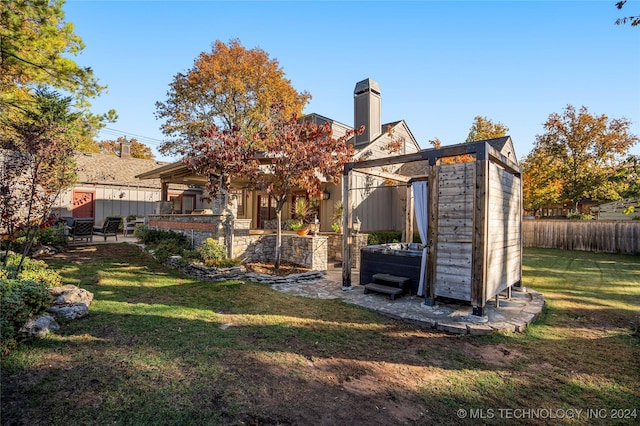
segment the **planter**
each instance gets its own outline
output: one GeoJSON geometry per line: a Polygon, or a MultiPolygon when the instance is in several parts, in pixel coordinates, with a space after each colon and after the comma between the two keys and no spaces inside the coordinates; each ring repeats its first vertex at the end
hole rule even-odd
{"type": "Polygon", "coordinates": [[[309,228],[305,227],[298,230],[296,230],[296,233],[301,236],[304,236],[308,234],[309,232],[309,228]]]}

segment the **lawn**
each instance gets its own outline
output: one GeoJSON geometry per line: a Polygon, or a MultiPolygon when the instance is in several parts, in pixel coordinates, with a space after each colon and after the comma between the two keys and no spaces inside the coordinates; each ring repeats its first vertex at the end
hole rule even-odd
{"type": "Polygon", "coordinates": [[[277,292],[266,286],[238,281],[200,282],[163,267],[135,247],[123,244],[70,250],[47,260],[66,280],[95,293],[88,317],[65,324],[59,332],[44,339],[25,342],[2,360],[2,425],[128,424],[133,425],[305,425],[558,424],[640,424],[640,257],[535,249],[524,251],[523,284],[543,293],[547,303],[540,318],[524,332],[488,336],[448,335],[418,328],[336,300],[305,299],[277,292]]]}

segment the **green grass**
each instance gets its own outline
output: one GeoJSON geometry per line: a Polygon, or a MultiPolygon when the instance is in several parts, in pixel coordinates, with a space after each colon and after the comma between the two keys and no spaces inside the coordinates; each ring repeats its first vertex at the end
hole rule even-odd
{"type": "MultiPolygon", "coordinates": [[[[2,360],[2,419],[5,424],[169,424],[173,425],[232,424],[514,424],[507,409],[597,410],[640,410],[640,340],[636,330],[640,319],[640,257],[548,250],[524,250],[523,284],[543,293],[546,303],[542,316],[523,333],[505,333],[483,337],[445,335],[393,320],[337,300],[306,299],[280,293],[262,285],[240,281],[200,282],[164,268],[133,246],[119,245],[95,247],[68,258],[47,261],[69,282],[95,293],[89,317],[64,324],[62,330],[44,339],[26,341],[2,360]],[[493,412],[493,417],[482,420],[458,417],[458,409],[493,412]]],[[[594,418],[555,419],[554,424],[594,424],[594,418]]],[[[597,424],[637,424],[640,411],[634,417],[620,420],[600,419],[597,424]]],[[[545,419],[518,422],[546,425],[545,419]]]]}

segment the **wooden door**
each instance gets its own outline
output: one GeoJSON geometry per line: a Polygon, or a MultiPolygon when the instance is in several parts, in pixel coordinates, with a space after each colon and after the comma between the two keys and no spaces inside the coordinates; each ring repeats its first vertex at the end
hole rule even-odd
{"type": "Polygon", "coordinates": [[[75,218],[91,218],[95,217],[95,193],[92,191],[88,191],[74,190],[72,197],[72,216],[75,218]]]}

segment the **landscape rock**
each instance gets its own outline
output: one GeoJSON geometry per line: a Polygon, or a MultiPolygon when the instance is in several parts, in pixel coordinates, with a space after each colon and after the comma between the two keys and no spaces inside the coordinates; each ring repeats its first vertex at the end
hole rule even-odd
{"type": "Polygon", "coordinates": [[[46,336],[50,332],[59,330],[60,328],[59,324],[56,322],[55,318],[50,315],[45,313],[45,314],[38,315],[31,318],[26,323],[19,331],[20,334],[29,336],[34,337],[42,337],[46,336]]]}
{"type": "Polygon", "coordinates": [[[57,253],[57,251],[54,247],[48,246],[41,246],[34,249],[34,250],[31,255],[32,258],[36,258],[44,256],[49,256],[57,253]]]}
{"type": "Polygon", "coordinates": [[[87,290],[79,288],[73,285],[66,285],[49,289],[49,293],[54,299],[54,305],[66,305],[83,304],[87,307],[90,306],[93,299],[93,294],[87,290]]]}
{"type": "Polygon", "coordinates": [[[84,317],[89,314],[89,310],[87,305],[83,303],[76,303],[78,304],[66,305],[55,305],[46,310],[58,318],[62,318],[67,320],[71,320],[84,317]]]}

